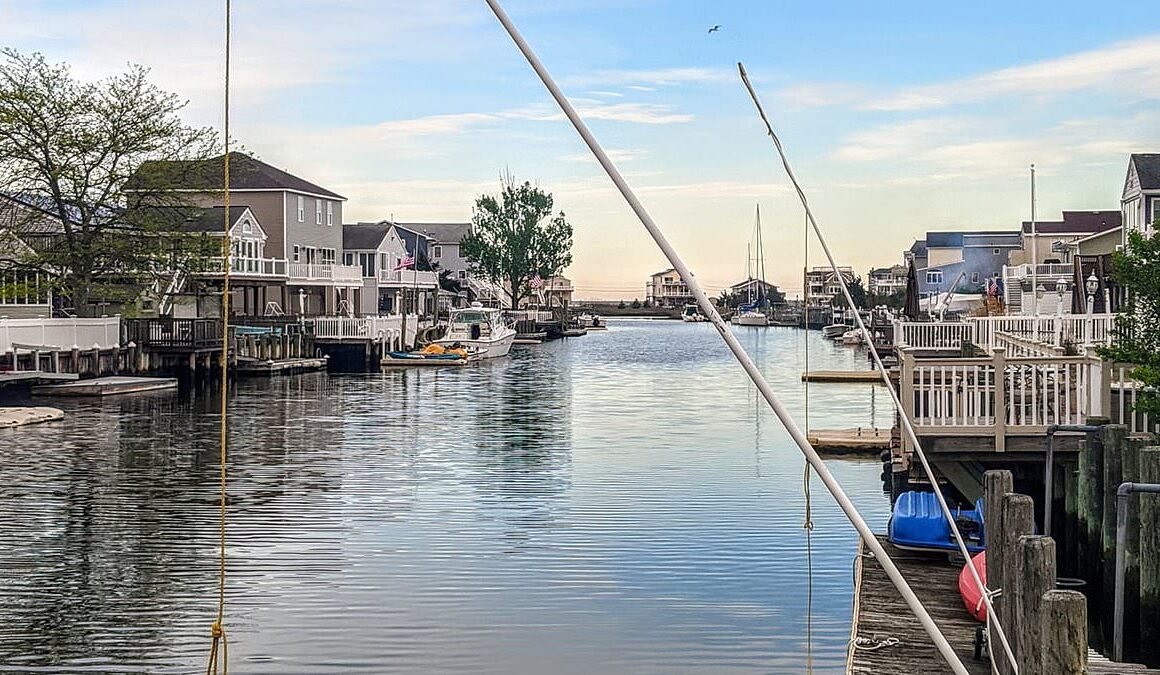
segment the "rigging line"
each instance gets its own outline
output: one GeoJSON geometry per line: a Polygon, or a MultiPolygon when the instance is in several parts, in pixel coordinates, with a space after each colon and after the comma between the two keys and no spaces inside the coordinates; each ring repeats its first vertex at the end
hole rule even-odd
{"type": "MultiPolygon", "coordinates": [[[[807,572],[806,653],[807,674],[813,675],[812,634],[813,569],[812,560],[812,532],[813,528],[810,483],[810,466],[807,460],[804,465],[803,474],[803,488],[805,508],[805,519],[803,525],[806,537],[807,572]]],[[[803,304],[803,310],[806,314],[804,362],[805,371],[809,373],[809,356],[810,336],[808,326],[808,283],[806,289],[803,304]]],[[[810,383],[807,377],[804,383],[804,412],[805,430],[808,436],[810,427],[809,418],[810,383]]],[[[805,230],[803,270],[808,270],[809,258],[809,232],[807,218],[805,230]]]]}
{"type": "Polygon", "coordinates": [[[692,292],[702,313],[708,317],[724,341],[825,485],[869,549],[878,557],[884,570],[955,675],[968,675],[966,668],[873,532],[775,393],[757,366],[725,323],[689,268],[669,242],[571,104],[496,0],[484,0],[523,55],[643,225],[692,292]]]}
{"type": "MultiPolygon", "coordinates": [[[[854,303],[847,284],[839,269],[826,241],[808,204],[808,200],[792,169],[780,140],[773,129],[742,64],[738,62],[740,76],[780,157],[783,166],[806,212],[808,219],[834,274],[838,279],[844,298],[853,312],[857,325],[865,343],[870,346],[870,353],[887,389],[900,419],[906,438],[912,445],[919,458],[945,518],[949,525],[961,553],[967,561],[966,565],[979,588],[986,589],[947,503],[935,479],[933,471],[918,440],[913,426],[902,405],[901,401],[877,352],[873,347],[872,337],[854,303]]],[[[1014,675],[1020,675],[1017,663],[1001,623],[995,620],[996,631],[1014,675]]],[[[983,593],[989,613],[994,611],[990,599],[983,593]]]]}
{"type": "Polygon", "coordinates": [[[220,405],[219,418],[219,547],[218,592],[216,618],[211,627],[212,642],[206,675],[216,675],[219,671],[219,639],[221,644],[220,673],[224,675],[228,674],[228,641],[223,627],[226,575],[226,532],[228,427],[227,423],[228,403],[229,324],[230,302],[230,276],[232,245],[230,231],[230,86],[231,0],[225,0],[225,49],[223,118],[224,142],[223,169],[223,228],[222,255],[223,259],[222,314],[222,337],[220,405]]]}

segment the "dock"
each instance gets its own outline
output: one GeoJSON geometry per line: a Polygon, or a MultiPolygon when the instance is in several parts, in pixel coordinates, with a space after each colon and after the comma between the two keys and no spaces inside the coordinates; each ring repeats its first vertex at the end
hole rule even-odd
{"type": "Polygon", "coordinates": [[[853,429],[822,429],[810,430],[807,434],[807,439],[819,452],[832,455],[850,455],[863,454],[877,456],[883,451],[890,449],[891,435],[891,429],[873,429],[855,428],[853,429]]]}
{"type": "Polygon", "coordinates": [[[79,380],[79,375],[75,373],[62,373],[38,371],[24,371],[10,372],[0,372],[0,386],[7,384],[37,384],[55,382],[64,382],[79,380]]]}
{"type": "Polygon", "coordinates": [[[861,383],[882,384],[882,376],[878,371],[872,370],[864,371],[811,371],[803,372],[801,378],[803,382],[822,383],[861,383]]]}
{"type": "Polygon", "coordinates": [[[275,360],[239,359],[235,367],[236,372],[242,375],[263,376],[284,375],[325,370],[329,360],[326,356],[319,358],[295,358],[275,360]]]}
{"type": "Polygon", "coordinates": [[[63,419],[64,415],[63,411],[56,408],[46,407],[2,407],[0,411],[0,428],[9,428],[41,423],[63,419]]]}
{"type": "Polygon", "coordinates": [[[176,378],[129,377],[121,376],[113,376],[49,385],[33,386],[31,393],[38,396],[104,396],[177,389],[177,382],[176,378]]]}
{"type": "Polygon", "coordinates": [[[468,363],[468,359],[424,359],[416,358],[412,359],[384,356],[381,360],[380,364],[382,368],[409,368],[413,367],[426,368],[431,368],[464,366],[468,363]]]}

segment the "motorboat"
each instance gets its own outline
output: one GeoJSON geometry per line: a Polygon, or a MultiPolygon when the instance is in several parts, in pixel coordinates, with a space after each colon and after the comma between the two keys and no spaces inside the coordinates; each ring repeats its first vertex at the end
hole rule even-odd
{"type": "Polygon", "coordinates": [[[603,320],[599,315],[589,312],[585,312],[576,317],[576,323],[578,327],[590,330],[599,330],[607,328],[603,320]]]}
{"type": "Polygon", "coordinates": [[[849,326],[843,323],[837,323],[824,326],[822,329],[822,334],[824,338],[831,339],[839,339],[849,330],[849,326]]]}
{"type": "Polygon", "coordinates": [[[701,322],[708,321],[708,318],[701,314],[698,305],[694,304],[686,304],[681,317],[682,321],[689,322],[701,322]]]}
{"type": "Polygon", "coordinates": [[[461,346],[482,359],[503,357],[507,355],[518,333],[505,322],[500,309],[483,307],[480,302],[473,302],[470,307],[452,310],[450,316],[447,330],[443,337],[434,342],[444,347],[461,346]]]}
{"type": "MultiPolygon", "coordinates": [[[[934,492],[909,491],[901,494],[896,501],[888,526],[888,540],[896,546],[904,549],[954,552],[960,550],[934,492]]],[[[956,524],[965,541],[968,552],[973,555],[984,550],[984,528],[982,499],[976,502],[974,509],[954,508],[952,512],[956,524]]]]}
{"type": "Polygon", "coordinates": [[[744,311],[740,311],[732,317],[732,324],[740,326],[747,326],[764,327],[769,325],[769,320],[767,315],[755,309],[749,309],[744,311]]]}
{"type": "Polygon", "coordinates": [[[845,331],[841,338],[841,342],[845,345],[858,345],[863,343],[863,339],[861,331],[857,329],[849,330],[845,331]]]}

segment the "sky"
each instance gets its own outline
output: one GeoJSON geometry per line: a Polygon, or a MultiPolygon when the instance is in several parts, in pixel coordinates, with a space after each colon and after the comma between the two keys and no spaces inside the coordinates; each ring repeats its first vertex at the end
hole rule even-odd
{"type": "MultiPolygon", "coordinates": [[[[743,61],[782,141],[838,263],[866,270],[901,262],[901,252],[929,229],[1014,229],[1030,216],[1029,164],[1036,164],[1038,219],[1058,219],[1060,210],[1116,209],[1130,152],[1160,152],[1160,35],[1149,3],[1127,0],[1114,8],[1089,2],[872,3],[759,1],[509,0],[502,3],[685,260],[711,293],[745,278],[757,207],[761,208],[766,276],[795,297],[806,261],[803,212],[736,72],[743,61]]],[[[505,172],[549,191],[574,227],[573,265],[566,271],[581,298],[643,298],[648,275],[669,266],[482,0],[234,0],[231,126],[235,142],[261,159],[346,196],[344,220],[468,221],[477,195],[497,192],[505,172]]],[[[98,79],[137,63],[151,68],[154,83],[190,101],[183,114],[191,124],[222,126],[223,2],[120,0],[0,0],[0,45],[70,63],[77,78],[98,79]]],[[[808,265],[824,263],[812,241],[808,265]]]]}

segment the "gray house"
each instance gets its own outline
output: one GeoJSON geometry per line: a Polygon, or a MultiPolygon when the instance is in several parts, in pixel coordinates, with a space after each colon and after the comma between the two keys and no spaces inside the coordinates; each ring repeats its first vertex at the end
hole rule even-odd
{"type": "Polygon", "coordinates": [[[1127,174],[1121,200],[1123,219],[1123,243],[1127,242],[1127,233],[1138,230],[1147,236],[1155,232],[1155,223],[1160,217],[1160,154],[1147,154],[1137,153],[1130,156],[1127,174]]]}
{"type": "Polygon", "coordinates": [[[355,310],[361,315],[384,315],[397,313],[405,306],[411,314],[417,305],[423,314],[434,311],[434,299],[438,288],[437,277],[423,261],[428,254],[424,237],[388,220],[376,223],[346,224],[343,228],[344,263],[359,268],[362,286],[356,294],[355,310]],[[417,260],[419,264],[404,268],[402,264],[407,257],[417,260]]]}
{"type": "Polygon", "coordinates": [[[982,231],[978,232],[928,232],[925,241],[925,266],[918,266],[919,257],[915,256],[919,292],[922,297],[950,291],[955,284],[958,292],[982,292],[989,280],[1001,277],[1010,252],[1021,249],[1021,233],[1017,231],[982,231]]]}

